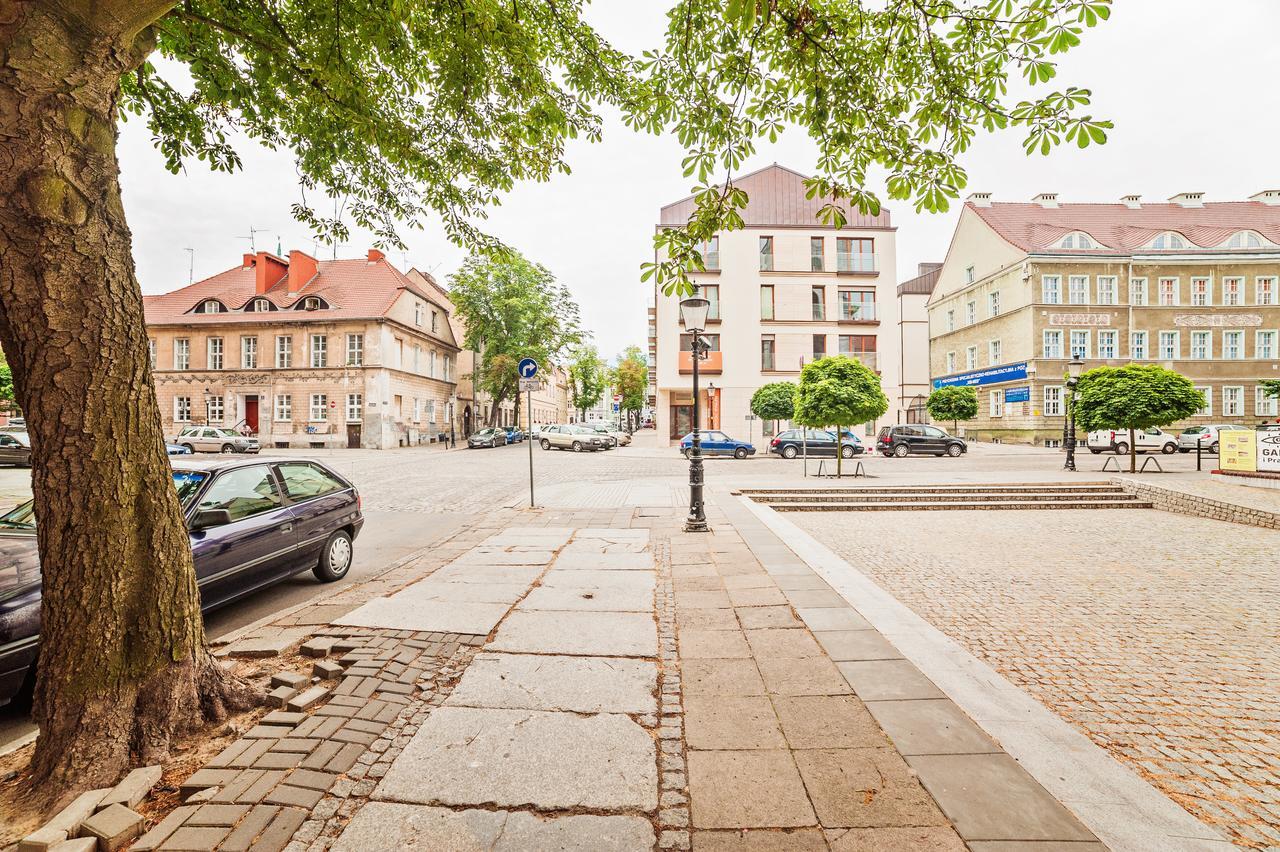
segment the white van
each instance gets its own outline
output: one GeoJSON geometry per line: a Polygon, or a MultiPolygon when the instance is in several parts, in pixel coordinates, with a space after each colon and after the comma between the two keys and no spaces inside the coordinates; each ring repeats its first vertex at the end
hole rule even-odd
{"type": "MultiPolygon", "coordinates": [[[[1099,430],[1088,433],[1087,446],[1091,453],[1114,452],[1121,456],[1130,453],[1129,430],[1099,430]]],[[[1137,452],[1158,452],[1169,454],[1176,452],[1179,446],[1177,437],[1158,428],[1151,428],[1144,430],[1134,430],[1137,452]]]]}

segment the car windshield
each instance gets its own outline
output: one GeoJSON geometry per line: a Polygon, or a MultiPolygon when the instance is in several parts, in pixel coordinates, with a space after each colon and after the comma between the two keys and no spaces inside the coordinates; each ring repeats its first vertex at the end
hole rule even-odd
{"type": "Polygon", "coordinates": [[[215,428],[213,431],[220,437],[233,438],[240,437],[238,433],[230,429],[215,428]]]}
{"type": "Polygon", "coordinates": [[[1184,430],[1183,434],[1189,435],[1202,433],[1202,431],[1207,431],[1206,427],[1191,427],[1184,430]]]}
{"type": "MultiPolygon", "coordinates": [[[[0,516],[0,530],[21,530],[34,531],[36,527],[36,520],[33,500],[28,500],[0,516]]],[[[202,483],[208,478],[208,474],[202,471],[182,471],[174,470],[173,475],[174,483],[177,490],[180,502],[184,510],[189,506],[192,499],[202,483]]]]}

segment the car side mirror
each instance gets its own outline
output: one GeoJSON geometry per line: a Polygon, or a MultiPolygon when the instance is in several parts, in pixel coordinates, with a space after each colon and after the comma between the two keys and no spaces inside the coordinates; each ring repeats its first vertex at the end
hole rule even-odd
{"type": "Polygon", "coordinates": [[[190,527],[191,531],[197,531],[229,524],[232,520],[228,509],[198,509],[192,520],[190,527]]]}

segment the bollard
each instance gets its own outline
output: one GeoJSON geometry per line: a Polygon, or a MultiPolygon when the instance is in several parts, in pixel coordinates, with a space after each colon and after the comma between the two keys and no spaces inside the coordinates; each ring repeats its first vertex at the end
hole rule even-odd
{"type": "Polygon", "coordinates": [[[1198,472],[1202,470],[1201,464],[1202,454],[1202,446],[1203,436],[1199,436],[1197,440],[1196,457],[1197,465],[1196,469],[1198,472]]]}

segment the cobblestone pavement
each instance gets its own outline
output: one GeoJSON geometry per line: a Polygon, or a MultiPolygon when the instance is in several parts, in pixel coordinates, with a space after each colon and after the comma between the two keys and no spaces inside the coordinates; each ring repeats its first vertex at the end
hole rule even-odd
{"type": "Polygon", "coordinates": [[[1280,533],[1158,511],[798,513],[789,517],[908,606],[1073,724],[1203,821],[1225,830],[1240,846],[1280,849],[1280,594],[1276,564],[1280,533]]]}

